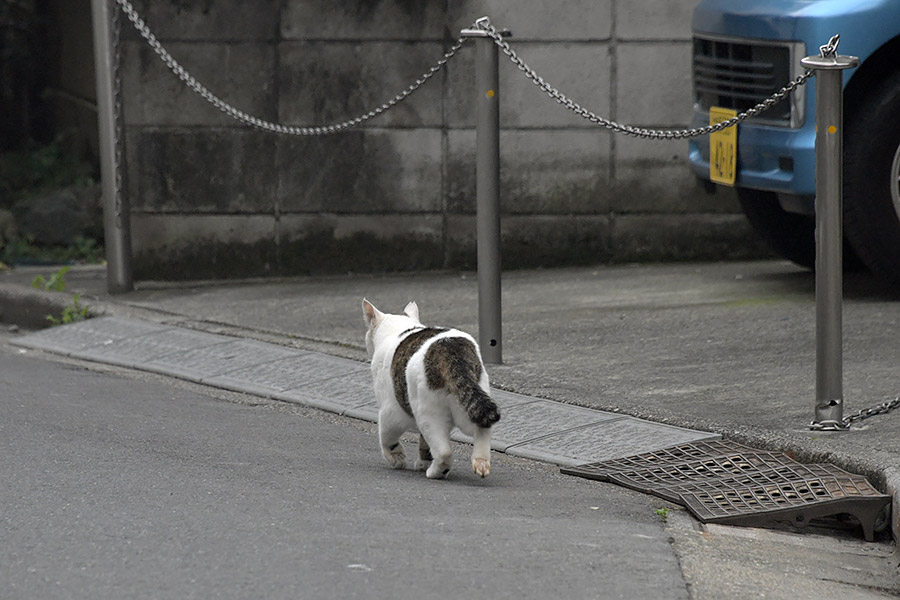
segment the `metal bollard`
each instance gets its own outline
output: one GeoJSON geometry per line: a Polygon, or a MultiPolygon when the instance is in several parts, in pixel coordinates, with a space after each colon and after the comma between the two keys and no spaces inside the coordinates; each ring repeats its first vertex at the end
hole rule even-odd
{"type": "Polygon", "coordinates": [[[501,297],[500,211],[499,196],[500,181],[499,174],[499,116],[498,49],[493,39],[483,29],[463,29],[461,36],[476,38],[476,104],[477,108],[476,151],[477,249],[479,344],[484,362],[492,364],[502,364],[501,297]]]}
{"type": "Polygon", "coordinates": [[[123,146],[120,127],[121,105],[115,101],[119,93],[116,75],[118,49],[114,33],[117,14],[114,0],[92,0],[92,13],[98,116],[99,140],[104,222],[104,240],[107,262],[107,285],[109,293],[121,293],[133,290],[131,259],[130,217],[129,205],[123,195],[122,150],[123,146]]]}
{"type": "Polygon", "coordinates": [[[842,166],[843,110],[842,70],[858,66],[858,57],[836,55],[836,49],[839,37],[835,35],[819,56],[810,56],[800,60],[803,66],[816,71],[816,197],[815,202],[816,224],[816,388],[815,417],[810,427],[817,430],[836,430],[847,429],[843,422],[842,331],[842,257],[843,246],[842,223],[842,166]]]}

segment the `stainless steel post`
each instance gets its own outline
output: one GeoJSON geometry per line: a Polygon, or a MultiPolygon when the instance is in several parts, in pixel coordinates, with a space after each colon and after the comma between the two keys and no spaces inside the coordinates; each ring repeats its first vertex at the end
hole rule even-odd
{"type": "Polygon", "coordinates": [[[477,247],[479,342],[484,363],[498,364],[502,363],[501,282],[499,176],[499,114],[498,49],[494,41],[483,29],[465,29],[461,35],[476,38],[476,153],[477,247]]]}
{"type": "Polygon", "coordinates": [[[842,70],[856,66],[858,58],[836,55],[827,56],[823,49],[823,55],[807,57],[801,61],[804,66],[816,70],[816,197],[815,202],[816,224],[816,396],[813,428],[835,430],[843,428],[842,326],[842,140],[843,136],[842,107],[842,70]]]}
{"type": "Polygon", "coordinates": [[[131,261],[130,218],[129,206],[124,196],[123,183],[123,144],[121,129],[121,103],[117,101],[119,93],[116,73],[118,64],[117,57],[116,15],[115,0],[92,0],[92,10],[101,174],[104,220],[104,241],[107,263],[107,285],[109,293],[121,293],[133,290],[131,261]]]}

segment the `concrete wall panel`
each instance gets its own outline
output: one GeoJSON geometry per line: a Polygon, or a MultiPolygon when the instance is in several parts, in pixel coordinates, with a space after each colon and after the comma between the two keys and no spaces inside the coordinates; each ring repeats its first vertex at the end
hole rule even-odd
{"type": "MultiPolygon", "coordinates": [[[[548,83],[582,106],[604,116],[609,112],[610,76],[610,62],[607,44],[554,43],[517,43],[515,48],[521,59],[548,83]]],[[[590,129],[591,123],[567,110],[545,94],[501,52],[499,56],[500,114],[501,127],[512,128],[573,127],[590,129]]],[[[449,67],[447,81],[447,122],[450,127],[475,127],[475,118],[473,97],[475,93],[475,75],[474,44],[469,44],[449,67]]]]}
{"type": "Polygon", "coordinates": [[[739,208],[734,198],[726,199],[724,194],[706,194],[700,187],[692,171],[685,168],[688,143],[684,140],[657,141],[625,136],[616,138],[616,161],[614,188],[610,205],[611,210],[617,214],[628,213],[722,213],[737,212],[739,208]]]}
{"type": "MultiPolygon", "coordinates": [[[[537,216],[509,216],[501,220],[501,242],[502,266],[505,269],[539,266],[583,265],[607,262],[613,258],[610,248],[610,217],[601,216],[541,215],[537,216]]],[[[447,263],[462,269],[476,270],[476,217],[465,215],[451,215],[447,220],[447,263]]]]}
{"type": "Polygon", "coordinates": [[[136,279],[195,279],[261,276],[277,274],[277,250],[274,233],[275,217],[262,215],[170,215],[133,213],[131,218],[134,274],[136,279]]]}
{"type": "Polygon", "coordinates": [[[628,40],[690,40],[692,10],[699,0],[619,0],[615,5],[616,33],[619,39],[628,40]]]}
{"type": "Polygon", "coordinates": [[[610,39],[612,16],[612,0],[569,0],[563,8],[560,2],[543,0],[448,0],[448,11],[450,35],[457,36],[460,29],[470,27],[478,18],[488,15],[493,25],[499,29],[508,29],[512,32],[514,41],[593,41],[610,39]]]}
{"type": "Polygon", "coordinates": [[[386,271],[438,269],[444,267],[443,244],[443,218],[438,215],[396,215],[377,218],[355,215],[316,214],[312,215],[283,215],[279,222],[279,266],[284,273],[310,273],[382,272],[386,271]]]}
{"type": "MultiPolygon", "coordinates": [[[[254,0],[250,2],[243,0],[195,0],[183,1],[132,0],[133,5],[157,37],[164,42],[176,40],[197,41],[255,41],[275,39],[278,33],[280,0],[254,0]]],[[[122,27],[132,29],[128,20],[122,27]]],[[[129,33],[130,39],[135,34],[129,33]]]]}
{"type": "MultiPolygon", "coordinates": [[[[275,47],[266,43],[246,43],[220,44],[203,42],[199,43],[172,43],[166,45],[171,55],[204,86],[223,100],[239,109],[258,117],[271,120],[276,116],[275,74],[276,64],[275,47]]],[[[195,125],[211,127],[238,124],[181,82],[142,40],[122,44],[122,83],[125,96],[124,107],[126,122],[130,125],[162,126],[169,125],[195,125]]]]}
{"type": "Polygon", "coordinates": [[[274,214],[277,174],[275,167],[275,139],[268,133],[246,129],[195,129],[169,128],[163,129],[131,128],[125,141],[128,151],[128,189],[133,207],[139,211],[188,214],[213,213],[274,214]]]}
{"type": "Polygon", "coordinates": [[[443,38],[446,12],[444,2],[412,0],[400,0],[335,2],[327,0],[286,1],[282,15],[281,34],[285,39],[324,40],[439,40],[443,38]]]}
{"type": "MultiPolygon", "coordinates": [[[[279,116],[283,122],[297,125],[314,126],[338,123],[360,116],[384,104],[413,84],[443,56],[444,50],[440,43],[367,42],[286,42],[279,45],[279,116]]],[[[433,77],[404,101],[371,121],[366,126],[432,127],[440,126],[442,120],[441,75],[433,77]]]]}
{"type": "MultiPolygon", "coordinates": [[[[602,214],[609,210],[608,184],[610,175],[608,134],[596,131],[543,129],[502,131],[500,138],[501,164],[501,208],[504,214],[602,214]]],[[[452,130],[448,135],[447,172],[447,209],[453,213],[474,213],[476,204],[475,130],[452,130]]]]}
{"type": "Polygon", "coordinates": [[[282,137],[277,140],[277,194],[281,212],[367,213],[373,215],[386,215],[411,212],[440,212],[442,207],[441,195],[442,183],[441,167],[442,147],[440,131],[427,129],[382,129],[377,130],[352,131],[320,137],[282,137]]]}
{"type": "Polygon", "coordinates": [[[658,43],[657,42],[619,44],[617,52],[617,106],[618,110],[617,119],[621,122],[638,125],[683,127],[689,123],[692,112],[691,63],[691,44],[687,42],[658,43]]]}

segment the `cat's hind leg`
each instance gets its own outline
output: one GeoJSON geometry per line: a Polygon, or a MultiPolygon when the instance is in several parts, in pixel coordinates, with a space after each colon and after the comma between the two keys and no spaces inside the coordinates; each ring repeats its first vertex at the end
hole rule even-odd
{"type": "Polygon", "coordinates": [[[433,459],[430,448],[424,436],[420,434],[418,450],[418,457],[415,463],[415,469],[421,471],[426,470],[430,465],[433,459]]]}
{"type": "Polygon", "coordinates": [[[446,477],[450,470],[452,463],[452,452],[449,434],[449,428],[437,427],[423,427],[422,433],[426,440],[429,447],[432,458],[431,464],[426,468],[426,476],[431,479],[441,479],[446,477]]]}
{"type": "Polygon", "coordinates": [[[486,477],[490,472],[490,444],[491,432],[490,428],[483,428],[475,425],[474,437],[474,444],[472,456],[472,465],[474,473],[478,475],[482,478],[486,477]]]}
{"type": "Polygon", "coordinates": [[[400,438],[407,428],[405,423],[401,423],[391,418],[390,410],[380,410],[378,419],[379,439],[383,455],[386,460],[393,469],[402,469],[406,467],[406,456],[400,438]]]}
{"type": "Polygon", "coordinates": [[[431,479],[441,479],[446,477],[450,470],[452,462],[452,454],[450,438],[450,433],[453,427],[453,417],[450,409],[449,396],[441,390],[430,390],[425,377],[410,379],[409,384],[409,398],[418,430],[423,437],[432,457],[431,463],[426,470],[426,476],[431,479]]]}

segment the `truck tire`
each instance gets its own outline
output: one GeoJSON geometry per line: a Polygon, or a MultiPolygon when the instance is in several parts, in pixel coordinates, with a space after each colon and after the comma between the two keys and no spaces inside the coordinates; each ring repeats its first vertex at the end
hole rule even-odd
{"type": "Polygon", "coordinates": [[[737,196],[743,211],[755,231],[765,241],[776,254],[812,271],[815,266],[815,221],[813,217],[786,212],[781,206],[775,193],[766,191],[743,188],[737,188],[737,196]]]}
{"type": "Polygon", "coordinates": [[[845,118],[844,152],[844,231],[861,260],[876,274],[894,284],[900,284],[900,118],[900,71],[882,80],[845,118]]]}
{"type": "MultiPolygon", "coordinates": [[[[815,240],[815,217],[788,212],[780,206],[776,193],[737,187],[737,194],[742,210],[759,236],[780,256],[810,270],[815,270],[816,249],[815,240]]],[[[859,258],[845,235],[843,244],[842,263],[844,273],[864,271],[866,267],[859,258]]]]}

